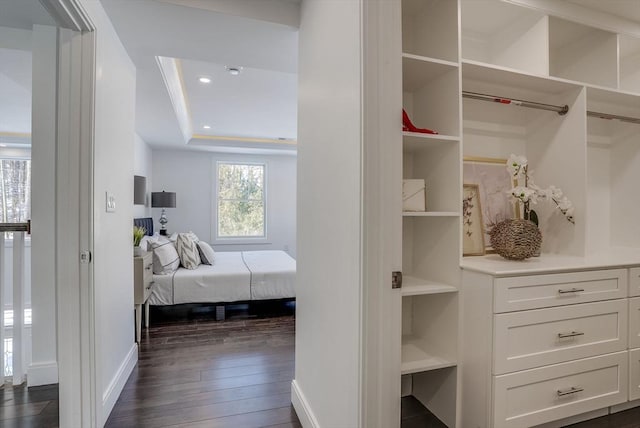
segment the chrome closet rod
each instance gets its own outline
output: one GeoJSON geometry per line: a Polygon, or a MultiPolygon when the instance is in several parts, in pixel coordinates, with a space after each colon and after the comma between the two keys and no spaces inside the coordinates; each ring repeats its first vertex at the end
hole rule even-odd
{"type": "Polygon", "coordinates": [[[464,98],[475,99],[485,101],[495,102],[503,104],[511,104],[523,107],[531,108],[555,112],[561,115],[565,115],[569,110],[568,105],[560,106],[553,105],[529,101],[498,96],[485,94],[466,91],[462,91],[462,95],[464,98]]]}
{"type": "Polygon", "coordinates": [[[610,120],[613,119],[619,120],[625,122],[640,124],[640,118],[637,118],[612,114],[603,113],[591,111],[587,111],[587,116],[610,120]]]}

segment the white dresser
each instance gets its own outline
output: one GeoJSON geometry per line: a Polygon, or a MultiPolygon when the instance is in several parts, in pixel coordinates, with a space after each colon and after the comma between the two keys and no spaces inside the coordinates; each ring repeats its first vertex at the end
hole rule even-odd
{"type": "Polygon", "coordinates": [[[462,344],[461,426],[470,428],[493,427],[500,428],[562,425],[640,404],[628,402],[640,399],[640,296],[640,260],[635,253],[624,257],[582,258],[545,255],[541,258],[523,262],[508,262],[496,255],[464,259],[461,298],[462,344]]]}

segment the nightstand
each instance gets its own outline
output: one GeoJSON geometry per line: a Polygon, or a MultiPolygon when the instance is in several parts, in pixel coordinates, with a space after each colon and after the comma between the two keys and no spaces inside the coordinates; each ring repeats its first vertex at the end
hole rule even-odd
{"type": "Polygon", "coordinates": [[[148,299],[150,294],[153,281],[153,252],[147,252],[138,257],[134,257],[134,294],[136,333],[136,340],[139,344],[141,337],[142,309],[142,305],[145,304],[145,327],[149,327],[149,308],[148,299]]]}

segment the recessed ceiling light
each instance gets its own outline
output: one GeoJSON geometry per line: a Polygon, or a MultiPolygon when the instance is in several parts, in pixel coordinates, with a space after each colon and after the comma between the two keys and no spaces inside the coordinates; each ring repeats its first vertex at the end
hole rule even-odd
{"type": "Polygon", "coordinates": [[[207,84],[211,82],[211,78],[203,76],[198,79],[201,83],[207,84]]]}
{"type": "Polygon", "coordinates": [[[242,67],[231,67],[227,66],[226,68],[230,75],[236,76],[240,74],[242,70],[242,67]]]}
{"type": "Polygon", "coordinates": [[[208,125],[204,125],[203,128],[204,129],[209,129],[212,127],[208,125]]]}
{"type": "Polygon", "coordinates": [[[0,144],[0,147],[7,147],[7,144],[0,144]]]}

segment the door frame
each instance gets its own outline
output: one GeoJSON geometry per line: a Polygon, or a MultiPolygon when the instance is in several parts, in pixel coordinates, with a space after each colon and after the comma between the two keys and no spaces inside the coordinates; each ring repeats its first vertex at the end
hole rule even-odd
{"type": "Polygon", "coordinates": [[[82,0],[39,0],[58,24],[58,62],[56,159],[56,227],[56,275],[57,344],[59,388],[59,426],[78,427],[98,427],[98,409],[95,355],[95,308],[93,270],[91,259],[93,248],[93,198],[95,59],[95,26],[82,5],[82,0]]]}
{"type": "Polygon", "coordinates": [[[361,199],[362,225],[361,252],[362,256],[361,309],[360,427],[382,428],[400,427],[402,300],[401,291],[391,287],[393,271],[402,271],[402,199],[400,186],[402,178],[402,138],[399,131],[402,105],[402,74],[401,61],[398,55],[402,47],[400,1],[365,1],[361,2],[362,90],[362,182],[361,199]]]}

